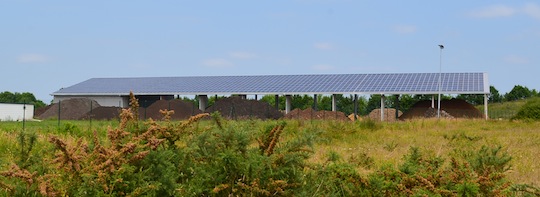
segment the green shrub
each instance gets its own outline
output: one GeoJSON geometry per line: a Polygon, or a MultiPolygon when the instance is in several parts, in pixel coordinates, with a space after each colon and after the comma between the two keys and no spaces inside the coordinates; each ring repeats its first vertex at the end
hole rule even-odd
{"type": "Polygon", "coordinates": [[[525,104],[521,107],[517,114],[513,117],[512,116],[512,120],[540,120],[540,98],[535,98],[530,100],[525,104]]]}
{"type": "Polygon", "coordinates": [[[69,134],[71,135],[80,133],[80,129],[74,124],[69,122],[66,123],[62,125],[64,126],[58,127],[58,132],[64,134],[69,134]]]}

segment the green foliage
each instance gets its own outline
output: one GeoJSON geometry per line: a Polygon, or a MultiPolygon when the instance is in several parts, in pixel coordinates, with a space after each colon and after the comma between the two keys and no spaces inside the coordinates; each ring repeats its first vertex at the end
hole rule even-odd
{"type": "Polygon", "coordinates": [[[487,100],[491,103],[496,103],[501,102],[503,101],[503,97],[499,92],[494,86],[490,86],[490,91],[489,100],[487,100]]]}
{"type": "Polygon", "coordinates": [[[39,100],[37,100],[33,94],[28,92],[18,93],[19,92],[12,93],[8,91],[6,91],[0,93],[0,103],[18,103],[22,104],[24,103],[29,104],[33,104],[35,108],[38,108],[46,106],[46,105],[43,101],[39,100]]]}
{"type": "Polygon", "coordinates": [[[515,184],[511,186],[509,190],[514,196],[535,197],[540,196],[540,189],[539,187],[535,187],[531,185],[525,184],[515,184]]]}
{"type": "Polygon", "coordinates": [[[502,148],[501,146],[492,147],[482,146],[480,150],[472,156],[469,160],[472,168],[481,175],[488,175],[494,173],[503,173],[509,170],[510,168],[509,162],[511,161],[512,157],[505,152],[501,152],[502,148]]]}
{"type": "Polygon", "coordinates": [[[512,101],[524,99],[533,96],[532,92],[526,87],[519,85],[515,85],[511,91],[506,94],[505,93],[504,99],[507,101],[512,101]]]}
{"type": "Polygon", "coordinates": [[[374,167],[375,165],[375,163],[374,158],[370,157],[366,152],[359,152],[361,153],[351,155],[348,160],[348,163],[355,164],[360,167],[362,167],[366,169],[370,169],[374,167]]]}
{"type": "Polygon", "coordinates": [[[16,162],[17,165],[25,169],[32,165],[36,163],[36,158],[32,156],[32,154],[31,153],[35,145],[37,139],[37,135],[35,133],[31,132],[30,132],[23,131],[19,132],[17,137],[18,143],[18,152],[19,152],[16,156],[19,158],[16,162]]]}
{"type": "Polygon", "coordinates": [[[512,119],[527,120],[540,120],[540,98],[535,98],[528,101],[521,107],[517,113],[512,119]]]}
{"type": "Polygon", "coordinates": [[[255,148],[250,146],[251,139],[249,133],[245,130],[240,130],[231,124],[223,124],[224,119],[215,118],[216,126],[199,134],[187,143],[186,148],[181,150],[180,174],[184,174],[180,180],[180,196],[206,196],[215,195],[219,196],[238,195],[268,196],[277,194],[282,195],[292,195],[293,189],[301,185],[302,175],[302,169],[311,151],[311,144],[312,138],[307,132],[294,140],[285,142],[280,140],[285,126],[283,122],[276,125],[266,127],[256,139],[259,143],[259,147],[255,148]]]}
{"type": "Polygon", "coordinates": [[[473,105],[480,105],[484,103],[484,95],[472,94],[460,94],[455,98],[464,100],[473,105]]]}
{"type": "Polygon", "coordinates": [[[62,125],[62,126],[58,128],[58,132],[60,133],[67,134],[75,135],[74,134],[80,133],[81,130],[80,130],[78,126],[72,123],[68,122],[67,122],[62,125]]]}
{"type": "Polygon", "coordinates": [[[473,197],[478,196],[479,192],[479,188],[478,184],[470,182],[464,182],[456,185],[457,193],[458,196],[465,197],[473,197]]]}
{"type": "Polygon", "coordinates": [[[413,96],[408,94],[403,94],[405,95],[400,95],[399,100],[399,110],[403,112],[408,111],[415,103],[419,101],[419,100],[414,97],[413,96]]]}

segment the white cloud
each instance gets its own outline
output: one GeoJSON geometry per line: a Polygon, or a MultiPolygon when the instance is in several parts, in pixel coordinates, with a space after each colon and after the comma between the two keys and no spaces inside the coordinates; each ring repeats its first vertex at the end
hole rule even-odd
{"type": "Polygon", "coordinates": [[[416,26],[410,25],[398,25],[394,26],[394,31],[395,31],[400,34],[408,34],[415,33],[417,30],[416,26]]]}
{"type": "Polygon", "coordinates": [[[533,18],[540,20],[540,6],[536,4],[532,3],[527,3],[523,8],[523,12],[527,15],[533,18]]]}
{"type": "Polygon", "coordinates": [[[218,58],[216,59],[208,59],[203,61],[202,64],[208,67],[217,68],[229,68],[233,66],[234,64],[231,62],[225,59],[218,58]]]}
{"type": "Polygon", "coordinates": [[[509,6],[503,5],[493,5],[486,7],[473,11],[469,12],[469,16],[476,18],[488,18],[503,17],[507,17],[512,16],[518,11],[514,8],[509,6]]]}
{"type": "Polygon", "coordinates": [[[43,63],[48,61],[51,59],[47,56],[42,54],[22,54],[17,57],[17,61],[20,63],[43,63]]]}
{"type": "Polygon", "coordinates": [[[312,69],[320,71],[326,71],[333,70],[336,68],[333,66],[324,64],[320,64],[318,65],[312,66],[312,69]]]}
{"type": "Polygon", "coordinates": [[[525,64],[529,63],[529,60],[527,58],[516,55],[506,55],[508,56],[503,57],[504,62],[512,64],[525,64]]]}
{"type": "Polygon", "coordinates": [[[489,18],[506,17],[510,17],[516,15],[525,15],[535,19],[540,20],[540,5],[533,3],[528,3],[520,7],[516,6],[515,7],[504,5],[493,5],[489,6],[469,12],[469,17],[480,18],[489,18]]]}
{"type": "Polygon", "coordinates": [[[322,50],[331,50],[335,48],[333,44],[331,43],[326,42],[322,42],[320,43],[316,43],[312,46],[314,46],[314,48],[322,50]]]}
{"type": "Polygon", "coordinates": [[[258,56],[252,53],[247,52],[237,51],[238,52],[233,52],[229,53],[229,55],[231,58],[240,59],[250,59],[255,58],[258,56]]]}

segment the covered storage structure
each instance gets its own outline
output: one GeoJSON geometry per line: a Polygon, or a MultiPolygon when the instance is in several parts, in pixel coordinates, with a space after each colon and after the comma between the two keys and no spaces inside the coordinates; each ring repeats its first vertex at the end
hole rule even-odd
{"type": "MultiPolygon", "coordinates": [[[[373,74],[330,74],[308,75],[270,75],[248,76],[203,76],[181,77],[146,77],[124,78],[93,78],[52,93],[55,102],[65,99],[82,97],[96,100],[101,106],[110,106],[127,107],[129,92],[133,92],[136,97],[156,100],[165,99],[172,99],[176,95],[197,95],[199,99],[199,109],[204,110],[207,106],[208,95],[218,94],[223,95],[278,95],[285,95],[287,100],[286,112],[290,111],[290,96],[296,94],[350,94],[354,95],[361,94],[380,94],[384,100],[384,95],[417,94],[429,95],[446,94],[480,94],[485,96],[485,110],[487,110],[487,97],[490,92],[487,73],[395,73],[373,74]]],[[[335,100],[332,108],[335,110],[335,100]]]]}

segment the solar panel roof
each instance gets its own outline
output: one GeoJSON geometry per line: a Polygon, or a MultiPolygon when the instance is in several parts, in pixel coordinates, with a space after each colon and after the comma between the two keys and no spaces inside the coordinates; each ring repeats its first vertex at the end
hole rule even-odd
{"type": "Polygon", "coordinates": [[[178,77],[149,77],[127,78],[93,78],[55,92],[51,95],[128,95],[131,90],[138,95],[200,95],[223,94],[437,94],[439,90],[439,75],[441,79],[441,93],[448,94],[489,94],[489,89],[487,73],[389,73],[385,74],[330,74],[308,75],[272,75],[250,76],[200,76],[178,77]]]}

